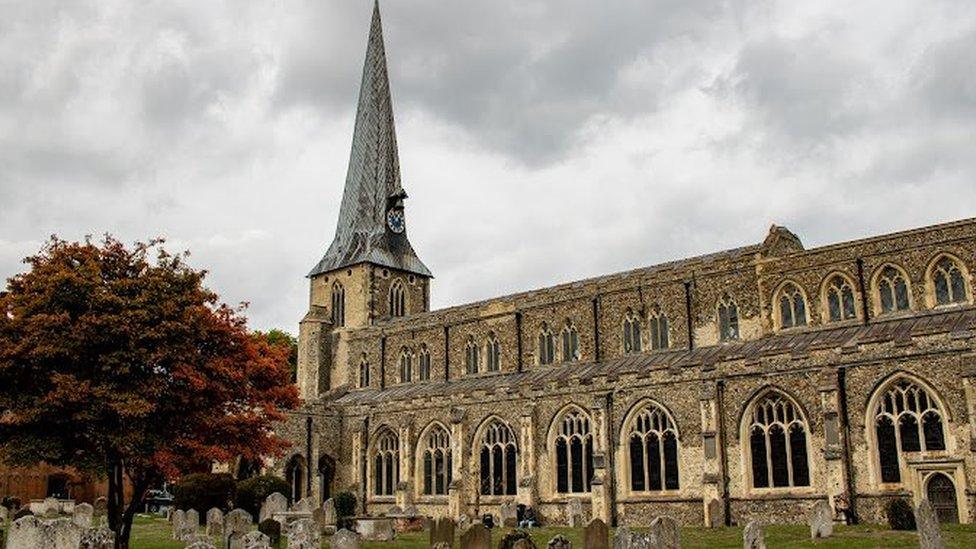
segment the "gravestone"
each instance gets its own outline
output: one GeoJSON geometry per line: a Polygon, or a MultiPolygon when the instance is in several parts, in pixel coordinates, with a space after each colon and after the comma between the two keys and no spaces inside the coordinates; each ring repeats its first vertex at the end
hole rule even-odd
{"type": "Polygon", "coordinates": [[[199,512],[194,509],[191,509],[186,512],[185,517],[185,521],[187,530],[192,528],[192,532],[196,533],[200,526],[200,519],[199,512]]]}
{"type": "Polygon", "coordinates": [[[359,549],[359,539],[357,534],[347,529],[340,529],[330,538],[330,545],[331,549],[359,549]]]}
{"type": "Polygon", "coordinates": [[[457,521],[457,530],[462,532],[468,528],[471,524],[471,518],[466,514],[462,514],[457,521]]]}
{"type": "Polygon", "coordinates": [[[761,525],[757,522],[751,521],[746,526],[743,532],[743,549],[766,549],[764,538],[764,533],[761,525]]]}
{"type": "Polygon", "coordinates": [[[581,500],[578,498],[571,498],[567,501],[566,508],[567,523],[569,527],[574,528],[580,526],[583,522],[583,510],[581,500]]]}
{"type": "Polygon", "coordinates": [[[250,531],[241,538],[242,549],[271,549],[271,542],[269,537],[258,531],[250,531]]]}
{"type": "Polygon", "coordinates": [[[49,517],[55,517],[59,514],[60,510],[60,504],[57,498],[49,497],[44,499],[43,505],[44,507],[44,516],[49,517]]]}
{"type": "Polygon", "coordinates": [[[387,516],[399,516],[403,514],[402,510],[399,506],[395,505],[391,507],[390,507],[385,514],[387,516]]]}
{"type": "Polygon", "coordinates": [[[315,498],[310,496],[302,499],[295,504],[292,511],[301,512],[305,512],[310,513],[317,507],[316,503],[315,498]]]}
{"type": "Polygon", "coordinates": [[[225,515],[223,530],[224,549],[242,549],[241,539],[251,528],[253,520],[250,514],[241,509],[234,509],[225,515]]]}
{"type": "MultiPolygon", "coordinates": [[[[63,548],[74,548],[79,547],[84,530],[78,526],[70,518],[62,518],[46,522],[44,525],[46,533],[46,540],[51,544],[50,546],[58,549],[63,548]]],[[[40,547],[47,547],[47,545],[43,545],[40,547]]]]}
{"type": "Polygon", "coordinates": [[[9,511],[6,506],[0,505],[0,526],[5,525],[9,516],[9,511]]]}
{"type": "Polygon", "coordinates": [[[474,523],[461,533],[460,540],[460,546],[464,549],[491,549],[491,532],[483,525],[479,523],[474,523]]]}
{"type": "Polygon", "coordinates": [[[83,531],[71,519],[63,518],[45,522],[34,516],[25,516],[15,521],[11,526],[7,535],[6,549],[26,549],[49,548],[55,549],[68,548],[76,548],[80,546],[83,531]]]}
{"type": "Polygon", "coordinates": [[[392,541],[395,536],[392,519],[385,517],[362,517],[356,519],[355,528],[357,532],[363,540],[370,541],[392,541]]]}
{"type": "Polygon", "coordinates": [[[431,546],[439,542],[443,542],[453,546],[455,534],[455,525],[453,520],[446,516],[442,516],[430,521],[429,542],[431,546]]]}
{"type": "Polygon", "coordinates": [[[214,543],[208,540],[196,540],[186,545],[185,549],[216,549],[214,543]]]}
{"type": "Polygon", "coordinates": [[[181,536],[184,531],[185,515],[185,511],[177,509],[171,515],[172,538],[175,540],[181,540],[181,536]]]}
{"type": "Polygon", "coordinates": [[[630,529],[626,526],[619,526],[617,529],[613,539],[613,549],[630,549],[631,535],[630,529]]]}
{"type": "Polygon", "coordinates": [[[680,532],[680,528],[675,520],[666,516],[661,516],[656,518],[651,522],[650,529],[652,536],[655,540],[657,547],[661,549],[678,549],[681,547],[680,532]]]}
{"type": "Polygon", "coordinates": [[[106,514],[107,508],[107,498],[103,496],[95,499],[93,504],[94,512],[96,516],[100,516],[106,514]]]}
{"type": "Polygon", "coordinates": [[[80,545],[80,549],[113,549],[115,537],[114,532],[106,528],[90,528],[82,534],[80,545]]]}
{"type": "Polygon", "coordinates": [[[288,549],[319,549],[321,545],[321,532],[317,526],[311,519],[303,518],[290,523],[286,534],[288,541],[288,549]]]}
{"type": "Polygon", "coordinates": [[[336,517],[334,501],[331,497],[324,502],[322,506],[324,526],[335,526],[337,522],[337,517],[336,517]]]}
{"type": "Polygon", "coordinates": [[[259,513],[259,518],[258,522],[264,521],[265,519],[272,518],[275,513],[287,512],[288,502],[286,497],[280,493],[276,492],[269,495],[261,506],[259,513]]]}
{"type": "Polygon", "coordinates": [[[517,515],[518,516],[517,506],[514,502],[502,503],[499,512],[501,525],[507,527],[518,527],[517,515]]]}
{"type": "Polygon", "coordinates": [[[223,512],[218,508],[214,507],[209,510],[206,515],[206,532],[208,536],[219,536],[222,532],[224,519],[223,512]]]}
{"type": "Polygon", "coordinates": [[[914,512],[920,549],[945,549],[945,544],[940,532],[937,516],[931,506],[927,499],[922,499],[919,505],[915,507],[914,512]]]}
{"type": "Polygon", "coordinates": [[[598,518],[595,518],[588,523],[584,529],[583,536],[583,549],[609,549],[609,529],[605,522],[598,518]]]}
{"type": "Polygon", "coordinates": [[[829,504],[826,500],[819,500],[813,504],[809,510],[807,515],[811,539],[826,538],[832,536],[833,520],[833,512],[829,504]]]}
{"type": "Polygon", "coordinates": [[[537,549],[534,543],[529,539],[524,538],[516,540],[512,546],[512,549],[537,549]]]}
{"type": "Polygon", "coordinates": [[[721,506],[719,500],[713,498],[708,504],[708,509],[707,526],[711,528],[717,528],[723,526],[723,520],[721,506]]]}
{"type": "Polygon", "coordinates": [[[75,505],[73,512],[72,519],[75,524],[82,528],[86,529],[91,528],[94,511],[93,505],[86,503],[75,505]]]}
{"type": "Polygon", "coordinates": [[[572,544],[568,539],[561,535],[557,535],[550,540],[547,545],[547,549],[572,549],[572,544]]]}

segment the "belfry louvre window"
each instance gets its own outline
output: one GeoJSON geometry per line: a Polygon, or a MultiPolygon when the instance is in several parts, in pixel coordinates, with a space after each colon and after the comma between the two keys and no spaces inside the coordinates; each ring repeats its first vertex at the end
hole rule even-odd
{"type": "Polygon", "coordinates": [[[367,388],[370,384],[370,370],[368,362],[365,356],[363,356],[359,364],[359,388],[367,388]]]}
{"type": "Polygon", "coordinates": [[[932,394],[918,384],[908,379],[900,378],[884,388],[875,410],[875,430],[881,482],[886,483],[901,482],[900,463],[900,454],[907,452],[938,451],[946,449],[943,421],[943,415],[932,394]]]}
{"type": "Polygon", "coordinates": [[[668,317],[662,312],[656,310],[649,316],[650,345],[652,350],[668,349],[669,345],[669,336],[668,317]]]}
{"type": "Polygon", "coordinates": [[[543,324],[539,335],[538,346],[538,360],[541,365],[548,365],[554,363],[554,338],[552,333],[545,322],[543,324]]]}
{"type": "Polygon", "coordinates": [[[404,316],[406,312],[405,297],[405,290],[401,281],[397,279],[391,286],[389,292],[389,309],[391,317],[400,317],[404,316]]]}
{"type": "Polygon", "coordinates": [[[469,336],[465,348],[465,360],[466,372],[469,374],[478,374],[480,367],[480,354],[479,349],[472,336],[469,336]]]}
{"type": "Polygon", "coordinates": [[[634,314],[632,310],[628,309],[625,315],[623,326],[623,347],[625,353],[636,353],[642,350],[641,332],[640,319],[634,314]]]}
{"type": "Polygon", "coordinates": [[[511,429],[499,420],[495,419],[485,428],[481,441],[480,456],[480,479],[482,495],[517,495],[517,467],[518,451],[515,436],[511,429]]]}
{"type": "Polygon", "coordinates": [[[780,289],[778,301],[780,322],[781,328],[788,328],[801,326],[805,326],[807,322],[806,304],[803,293],[797,285],[792,283],[788,283],[780,289]]]}
{"type": "Polygon", "coordinates": [[[400,359],[400,383],[408,383],[412,381],[413,373],[413,356],[409,349],[405,347],[401,350],[400,359]]]}
{"type": "Polygon", "coordinates": [[[793,402],[780,393],[771,390],[756,401],[751,410],[751,422],[748,426],[750,456],[753,488],[783,488],[809,486],[810,482],[807,449],[807,425],[793,402]]]}
{"type": "Polygon", "coordinates": [[[386,428],[376,439],[373,457],[373,481],[374,495],[381,496],[392,496],[395,492],[396,485],[399,481],[399,444],[398,437],[390,430],[386,428]]]}
{"type": "Polygon", "coordinates": [[[422,461],[423,471],[423,494],[428,495],[447,495],[452,473],[452,458],[450,444],[450,436],[446,429],[438,425],[432,428],[426,436],[426,444],[423,451],[422,461]]]}
{"type": "Polygon", "coordinates": [[[427,344],[422,345],[418,354],[418,377],[420,381],[429,381],[431,376],[431,360],[430,353],[426,345],[427,344]]]}
{"type": "Polygon", "coordinates": [[[957,263],[948,257],[943,256],[935,263],[932,273],[932,278],[936,303],[938,305],[946,305],[967,302],[966,286],[963,274],[957,263]]]}
{"type": "Polygon", "coordinates": [[[678,452],[678,440],[676,428],[670,415],[658,405],[649,403],[634,415],[626,432],[629,439],[630,487],[632,492],[653,492],[679,489],[678,452]]]}
{"type": "Polygon", "coordinates": [[[731,296],[727,293],[722,296],[718,306],[719,330],[720,341],[724,341],[735,340],[739,339],[739,322],[737,305],[731,296]]]}
{"type": "Polygon", "coordinates": [[[593,437],[591,433],[589,416],[578,409],[573,408],[563,414],[559,422],[559,429],[555,439],[555,456],[557,493],[578,493],[591,492],[591,479],[593,472],[593,437]]]}
{"type": "Polygon", "coordinates": [[[332,289],[332,294],[331,298],[332,308],[332,321],[335,326],[340,327],[345,326],[345,295],[343,286],[338,282],[334,282],[332,289]]]}
{"type": "Polygon", "coordinates": [[[493,332],[488,335],[486,343],[487,369],[490,372],[495,372],[500,371],[500,362],[501,358],[500,349],[500,343],[493,332]]]}
{"type": "Polygon", "coordinates": [[[578,332],[571,322],[567,321],[567,325],[563,328],[561,336],[562,342],[562,359],[566,362],[575,361],[579,360],[579,337],[578,332]]]}
{"type": "Polygon", "coordinates": [[[889,265],[884,267],[880,273],[876,282],[881,312],[886,313],[907,310],[910,308],[908,283],[900,271],[894,267],[889,265]]]}
{"type": "Polygon", "coordinates": [[[842,275],[836,275],[831,277],[825,289],[828,314],[829,321],[833,322],[854,319],[856,318],[855,300],[853,290],[851,285],[842,275]]]}

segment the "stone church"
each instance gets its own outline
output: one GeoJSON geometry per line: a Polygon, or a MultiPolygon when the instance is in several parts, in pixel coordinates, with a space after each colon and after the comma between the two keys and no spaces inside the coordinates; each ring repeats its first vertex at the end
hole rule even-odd
{"type": "Polygon", "coordinates": [[[534,508],[545,524],[564,522],[568,502],[578,498],[586,515],[619,525],[647,525],[654,515],[669,515],[687,525],[745,524],[749,520],[800,522],[811,503],[826,498],[840,521],[884,522],[884,503],[892,498],[929,499],[943,522],[972,522],[976,516],[976,330],[972,274],[976,266],[976,218],[809,249],[787,228],[773,225],[763,243],[440,310],[430,311],[431,274],[409,242],[380,16],[374,8],[346,181],[334,241],[310,273],[309,311],[300,322],[298,382],[303,404],[280,429],[293,443],[272,468],[290,481],[294,497],[327,498],[343,490],[356,494],[360,513],[382,515],[394,506],[429,516],[498,514],[502,503],[520,503],[534,508]]]}

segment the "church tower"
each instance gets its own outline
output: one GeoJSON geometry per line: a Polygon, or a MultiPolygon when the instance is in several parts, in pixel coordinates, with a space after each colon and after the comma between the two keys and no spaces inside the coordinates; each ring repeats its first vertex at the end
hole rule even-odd
{"type": "Polygon", "coordinates": [[[375,2],[369,35],[348,168],[335,237],[325,254],[308,275],[311,284],[310,309],[300,325],[298,382],[302,398],[309,400],[328,390],[344,385],[360,385],[351,368],[343,367],[351,363],[344,337],[346,328],[360,328],[391,317],[400,317],[429,310],[430,271],[417,256],[407,237],[404,202],[407,195],[401,183],[395,128],[379,8],[375,2]]]}

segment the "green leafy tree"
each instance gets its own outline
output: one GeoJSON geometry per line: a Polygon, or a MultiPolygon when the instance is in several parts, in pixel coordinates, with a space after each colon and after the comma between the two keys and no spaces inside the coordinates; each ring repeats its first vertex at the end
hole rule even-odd
{"type": "Polygon", "coordinates": [[[290,368],[293,382],[296,378],[297,374],[298,350],[298,342],[296,338],[288,332],[278,329],[272,329],[266,332],[257,331],[254,335],[264,338],[269,345],[281,347],[287,349],[288,353],[288,363],[290,368]]]}

